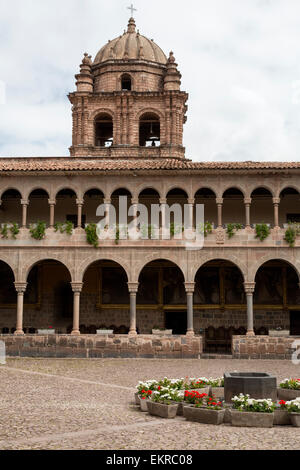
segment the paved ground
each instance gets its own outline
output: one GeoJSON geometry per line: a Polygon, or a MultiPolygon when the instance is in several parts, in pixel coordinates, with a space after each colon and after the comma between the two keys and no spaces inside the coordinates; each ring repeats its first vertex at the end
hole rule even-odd
{"type": "Polygon", "coordinates": [[[197,376],[221,376],[225,370],[261,371],[273,373],[280,379],[291,376],[300,376],[300,366],[295,366],[289,361],[278,361],[198,360],[104,359],[90,360],[72,359],[9,359],[6,366],[0,366],[0,449],[121,449],[180,449],[300,449],[300,428],[289,427],[265,429],[234,428],[229,425],[216,426],[187,422],[184,418],[178,417],[174,420],[163,420],[140,412],[133,403],[133,394],[136,383],[140,380],[151,378],[197,376]]]}

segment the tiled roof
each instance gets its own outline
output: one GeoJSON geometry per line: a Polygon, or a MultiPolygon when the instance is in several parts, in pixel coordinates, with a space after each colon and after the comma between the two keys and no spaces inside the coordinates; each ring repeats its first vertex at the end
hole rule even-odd
{"type": "Polygon", "coordinates": [[[141,159],[133,158],[121,159],[91,158],[87,157],[83,158],[75,157],[49,157],[33,158],[0,158],[0,172],[38,172],[42,171],[51,172],[101,171],[101,172],[157,170],[166,170],[211,171],[250,170],[285,170],[300,169],[300,162],[254,162],[250,161],[244,162],[194,162],[186,159],[164,158],[141,159]]]}

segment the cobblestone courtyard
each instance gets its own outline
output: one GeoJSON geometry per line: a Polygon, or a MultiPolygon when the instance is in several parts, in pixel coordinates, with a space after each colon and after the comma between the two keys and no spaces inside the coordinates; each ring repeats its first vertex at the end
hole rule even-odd
{"type": "Polygon", "coordinates": [[[260,429],[235,428],[228,425],[216,426],[187,422],[183,417],[178,417],[174,420],[164,420],[139,412],[133,401],[133,394],[136,383],[140,380],[151,378],[178,377],[221,376],[225,370],[260,371],[272,373],[279,379],[291,376],[299,376],[299,366],[295,366],[289,361],[195,360],[105,359],[90,360],[70,359],[22,359],[8,359],[6,366],[0,366],[0,449],[118,449],[122,450],[131,449],[194,449],[300,449],[300,429],[291,427],[260,429]]]}

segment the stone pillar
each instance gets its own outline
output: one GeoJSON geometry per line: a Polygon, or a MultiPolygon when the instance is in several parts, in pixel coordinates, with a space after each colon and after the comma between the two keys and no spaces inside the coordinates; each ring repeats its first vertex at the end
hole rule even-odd
{"type": "Polygon", "coordinates": [[[81,228],[82,222],[82,209],[84,202],[85,201],[77,199],[76,201],[77,207],[77,228],[81,228]]]}
{"type": "Polygon", "coordinates": [[[222,212],[223,202],[223,198],[216,198],[216,202],[218,210],[218,227],[221,228],[222,228],[223,224],[222,223],[222,212]]]}
{"type": "Polygon", "coordinates": [[[27,222],[27,208],[29,204],[29,200],[27,200],[21,199],[22,211],[22,228],[26,228],[27,222]]]}
{"type": "Polygon", "coordinates": [[[187,332],[186,334],[190,336],[194,336],[193,314],[193,299],[195,284],[194,282],[185,282],[185,287],[187,298],[187,332]]]}
{"type": "Polygon", "coordinates": [[[255,288],[255,282],[245,282],[244,285],[246,295],[247,299],[247,336],[253,336],[255,335],[254,330],[253,309],[253,295],[255,288]]]}
{"type": "Polygon", "coordinates": [[[52,228],[54,227],[55,219],[55,210],[56,200],[51,200],[49,199],[48,201],[50,209],[50,216],[49,227],[52,228]]]}
{"type": "Polygon", "coordinates": [[[73,328],[71,334],[72,335],[76,336],[80,335],[79,325],[80,319],[80,294],[82,290],[83,284],[82,282],[71,282],[71,284],[73,292],[73,328]]]}
{"type": "Polygon", "coordinates": [[[137,335],[136,326],[136,297],[138,289],[139,283],[137,282],[128,282],[128,287],[130,295],[130,324],[129,335],[133,336],[137,335]]]}
{"type": "Polygon", "coordinates": [[[17,313],[16,330],[14,334],[18,336],[19,335],[24,335],[23,326],[23,314],[24,298],[24,294],[26,290],[27,284],[26,282],[16,282],[14,283],[17,293],[17,313]]]}
{"type": "Polygon", "coordinates": [[[251,198],[246,198],[244,199],[245,209],[245,222],[246,228],[249,228],[251,226],[250,223],[250,214],[251,198]]]}
{"type": "Polygon", "coordinates": [[[133,199],[131,200],[131,204],[133,207],[133,224],[136,231],[137,231],[137,217],[138,207],[137,207],[139,202],[138,199],[133,199]]]}
{"type": "Polygon", "coordinates": [[[279,210],[280,198],[273,198],[274,216],[274,227],[277,228],[279,227],[279,210]]]}
{"type": "Polygon", "coordinates": [[[110,221],[110,215],[109,211],[111,202],[111,199],[109,198],[105,199],[104,199],[103,203],[105,204],[106,214],[106,225],[108,225],[109,227],[110,221]]]}
{"type": "Polygon", "coordinates": [[[165,226],[166,222],[166,209],[167,199],[165,198],[160,198],[159,202],[161,207],[161,211],[162,229],[162,235],[166,234],[167,236],[168,231],[165,226]]]}
{"type": "Polygon", "coordinates": [[[195,199],[191,198],[193,199],[188,199],[188,203],[189,217],[189,226],[188,228],[192,229],[194,224],[194,219],[193,221],[195,199]]]}

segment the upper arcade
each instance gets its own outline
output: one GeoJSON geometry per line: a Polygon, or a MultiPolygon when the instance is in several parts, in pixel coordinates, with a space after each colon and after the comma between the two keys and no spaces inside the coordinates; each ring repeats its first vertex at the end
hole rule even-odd
{"type": "Polygon", "coordinates": [[[183,139],[183,125],[186,121],[187,102],[188,94],[180,90],[181,80],[173,52],[170,52],[168,60],[160,47],[154,41],[143,36],[137,31],[134,19],[130,18],[127,29],[124,33],[101,48],[94,61],[86,52],[80,66],[80,73],[75,76],[77,91],[69,94],[69,99],[73,106],[72,111],[73,126],[71,156],[83,156],[149,158],[153,157],[184,158],[183,139]]]}

